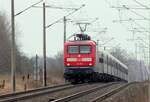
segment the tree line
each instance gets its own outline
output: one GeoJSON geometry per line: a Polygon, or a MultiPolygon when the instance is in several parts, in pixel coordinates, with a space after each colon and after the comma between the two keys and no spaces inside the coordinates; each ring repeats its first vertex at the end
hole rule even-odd
{"type": "MultiPolygon", "coordinates": [[[[0,73],[3,74],[9,74],[11,71],[11,25],[9,21],[8,20],[6,15],[2,13],[0,13],[0,73]]],[[[32,64],[29,58],[25,56],[22,52],[19,51],[19,47],[16,43],[15,47],[16,53],[16,72],[20,74],[24,73],[28,73],[32,72],[32,64]]]]}

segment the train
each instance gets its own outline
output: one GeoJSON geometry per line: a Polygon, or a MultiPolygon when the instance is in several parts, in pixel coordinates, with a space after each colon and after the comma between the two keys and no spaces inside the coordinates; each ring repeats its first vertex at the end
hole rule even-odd
{"type": "Polygon", "coordinates": [[[112,55],[106,52],[99,49],[98,45],[95,41],[91,40],[90,36],[89,36],[85,34],[77,34],[74,36],[74,40],[67,40],[64,44],[64,76],[65,80],[71,82],[71,83],[86,82],[90,82],[101,81],[105,82],[116,81],[123,81],[127,82],[128,80],[128,67],[112,55]]]}

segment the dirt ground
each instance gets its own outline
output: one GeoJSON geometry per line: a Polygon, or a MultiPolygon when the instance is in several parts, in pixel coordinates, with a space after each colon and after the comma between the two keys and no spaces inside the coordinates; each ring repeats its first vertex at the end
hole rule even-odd
{"type": "MultiPolygon", "coordinates": [[[[26,75],[23,80],[23,76],[19,75],[20,76],[16,76],[16,92],[21,91],[29,90],[32,89],[42,87],[42,81],[38,81],[34,80],[32,76],[31,75],[28,79],[26,75]]],[[[10,75],[0,75],[0,95],[4,94],[11,93],[11,82],[10,75]],[[5,84],[3,86],[3,80],[5,80],[5,84]]],[[[64,83],[64,80],[60,78],[54,77],[47,77],[47,82],[48,86],[52,86],[58,84],[64,83]]]]}
{"type": "Polygon", "coordinates": [[[138,83],[131,85],[125,89],[116,94],[105,100],[103,102],[150,102],[150,101],[148,101],[148,82],[140,82],[142,83],[138,83]]]}

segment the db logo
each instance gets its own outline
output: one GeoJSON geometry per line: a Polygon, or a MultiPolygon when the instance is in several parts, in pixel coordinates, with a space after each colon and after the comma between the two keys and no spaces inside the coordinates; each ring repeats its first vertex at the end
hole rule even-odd
{"type": "Polygon", "coordinates": [[[79,57],[81,57],[80,53],[78,56],[79,57]]]}
{"type": "Polygon", "coordinates": [[[78,58],[77,61],[81,61],[81,58],[78,58]]]}

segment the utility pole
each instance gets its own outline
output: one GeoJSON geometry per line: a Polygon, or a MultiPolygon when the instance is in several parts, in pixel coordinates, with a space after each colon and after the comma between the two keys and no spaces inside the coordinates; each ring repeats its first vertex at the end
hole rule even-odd
{"type": "MultiPolygon", "coordinates": [[[[148,29],[149,33],[149,59],[148,62],[149,60],[148,65],[149,70],[148,81],[150,82],[150,11],[148,12],[149,14],[149,31],[148,29]]],[[[149,85],[148,94],[148,98],[149,102],[150,102],[150,84],[149,85]]],[[[149,2],[149,8],[150,6],[150,0],[149,2]]]]}
{"type": "Polygon", "coordinates": [[[39,4],[41,1],[34,4],[20,12],[16,14],[15,15],[14,4],[14,0],[11,0],[11,30],[12,34],[11,39],[11,78],[12,90],[13,94],[16,90],[16,83],[15,79],[16,67],[16,51],[15,36],[15,16],[17,16],[23,13],[31,8],[32,8],[32,6],[39,4]]]}
{"type": "MultiPolygon", "coordinates": [[[[149,31],[148,29],[149,33],[149,71],[150,69],[150,10],[149,13],[149,31]]],[[[150,3],[149,1],[149,5],[150,7],[150,3]]],[[[149,76],[150,78],[150,73],[149,76]]]]}
{"type": "MultiPolygon", "coordinates": [[[[46,25],[46,7],[54,8],[61,9],[72,9],[74,8],[69,8],[55,7],[48,6],[46,5],[45,0],[43,0],[43,8],[42,6],[43,12],[43,61],[44,59],[43,63],[44,61],[43,66],[43,86],[47,86],[47,75],[46,70],[47,70],[46,66],[47,68],[46,63],[46,28],[48,28],[53,25],[59,22],[60,20],[61,22],[63,18],[60,19],[47,26],[46,25]]],[[[74,11],[70,13],[65,16],[66,17],[74,13],[86,5],[82,5],[80,8],[74,9],[74,11]]],[[[36,7],[40,8],[42,7],[36,6],[35,6],[37,3],[33,5],[32,6],[32,7],[36,7]]],[[[64,35],[65,33],[67,31],[64,31],[64,35]]],[[[65,29],[66,29],[65,25],[64,28],[65,29]]]]}
{"type": "Polygon", "coordinates": [[[11,28],[12,32],[12,36],[11,41],[12,39],[11,48],[11,76],[12,90],[13,94],[16,90],[16,88],[15,84],[16,86],[15,77],[16,62],[16,57],[15,44],[15,24],[14,11],[14,0],[11,0],[11,24],[12,30],[11,28]]]}
{"type": "Polygon", "coordinates": [[[136,42],[135,44],[135,52],[136,60],[138,60],[138,46],[136,42]]]}
{"type": "Polygon", "coordinates": [[[97,40],[97,54],[99,51],[99,47],[101,47],[99,43],[99,40],[97,40]]]}
{"type": "MultiPolygon", "coordinates": [[[[64,48],[64,44],[66,41],[66,28],[67,20],[65,15],[63,20],[64,22],[64,39],[63,48],[64,48]]],[[[64,54],[63,54],[63,61],[64,63],[64,54]]],[[[64,68],[64,64],[63,63],[63,68],[64,68]]],[[[64,53],[64,49],[63,51],[63,52],[64,53]]],[[[65,81],[66,81],[66,80],[65,79],[65,81]]]]}
{"type": "Polygon", "coordinates": [[[64,43],[66,40],[66,26],[67,20],[65,16],[64,17],[64,43]]]}
{"type": "Polygon", "coordinates": [[[104,52],[106,50],[106,46],[104,46],[104,52]]]}
{"type": "Polygon", "coordinates": [[[36,65],[35,69],[36,67],[35,71],[36,75],[35,73],[36,77],[35,79],[36,79],[37,82],[38,78],[38,55],[36,53],[36,65]]]}
{"type": "Polygon", "coordinates": [[[47,78],[45,77],[47,77],[46,73],[47,75],[46,70],[46,13],[45,2],[43,2],[43,54],[44,60],[44,64],[43,68],[44,66],[43,71],[43,86],[47,86],[47,78]]]}

